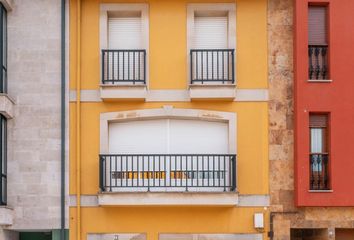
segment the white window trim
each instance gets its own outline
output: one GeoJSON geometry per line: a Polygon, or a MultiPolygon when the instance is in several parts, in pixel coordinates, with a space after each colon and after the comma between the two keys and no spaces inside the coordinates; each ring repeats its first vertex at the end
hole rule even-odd
{"type": "MultiPolygon", "coordinates": [[[[108,12],[126,12],[137,11],[141,12],[142,26],[142,39],[143,37],[142,45],[142,49],[146,49],[146,86],[149,86],[149,28],[149,8],[148,4],[139,3],[127,4],[101,4],[100,7],[100,57],[101,55],[101,49],[108,49],[108,12]]],[[[101,78],[100,80],[100,86],[101,84],[101,78]]],[[[101,61],[101,56],[99,60],[101,61]]],[[[101,67],[100,71],[102,71],[101,67]]]]}
{"type": "Polygon", "coordinates": [[[237,154],[237,113],[226,112],[212,111],[193,109],[178,109],[171,106],[164,106],[163,108],[157,109],[149,109],[130,111],[115,112],[103,113],[100,114],[100,154],[109,154],[109,123],[114,122],[122,122],[143,120],[160,119],[172,118],[177,119],[200,120],[208,121],[223,122],[228,124],[229,146],[229,154],[237,154]]]}
{"type": "Polygon", "coordinates": [[[235,65],[235,82],[237,82],[236,75],[237,75],[236,66],[237,53],[236,48],[236,4],[232,3],[210,3],[202,4],[194,3],[187,5],[187,70],[188,68],[187,75],[187,86],[191,85],[190,84],[190,50],[193,49],[194,29],[194,20],[195,12],[198,11],[202,12],[205,11],[224,11],[228,12],[228,49],[235,49],[234,63],[235,65]]]}

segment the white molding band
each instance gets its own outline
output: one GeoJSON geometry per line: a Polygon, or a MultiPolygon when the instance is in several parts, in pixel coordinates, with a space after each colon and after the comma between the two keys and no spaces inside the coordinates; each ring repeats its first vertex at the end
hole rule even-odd
{"type": "MultiPolygon", "coordinates": [[[[80,196],[81,206],[84,207],[98,207],[98,196],[96,195],[82,195],[80,196]]],[[[77,205],[77,200],[76,202],[77,196],[75,195],[70,195],[69,198],[69,207],[76,207],[77,205]]]]}
{"type": "MultiPolygon", "coordinates": [[[[146,97],[145,102],[191,102],[189,90],[148,90],[146,93],[146,97]]],[[[237,102],[265,102],[269,101],[269,96],[268,89],[236,89],[236,98],[232,101],[237,102]]],[[[100,90],[81,90],[81,102],[102,102],[102,99],[100,97],[100,90]]],[[[70,90],[70,102],[76,102],[76,90],[70,90]]]]}
{"type": "Polygon", "coordinates": [[[239,198],[239,202],[238,206],[245,207],[269,207],[270,205],[270,196],[268,195],[240,195],[239,198]]]}
{"type": "MultiPolygon", "coordinates": [[[[238,203],[236,207],[269,207],[270,205],[270,199],[269,195],[238,195],[238,203]]],[[[84,207],[99,207],[99,204],[98,195],[81,195],[81,206],[84,207]]],[[[70,195],[69,200],[69,206],[72,207],[76,207],[76,195],[70,195]]],[[[136,193],[130,193],[133,195],[136,193]]],[[[169,194],[171,193],[167,193],[165,194],[169,194]]],[[[182,195],[185,193],[181,193],[182,195]]],[[[137,193],[140,194],[142,193],[137,193]]]]}

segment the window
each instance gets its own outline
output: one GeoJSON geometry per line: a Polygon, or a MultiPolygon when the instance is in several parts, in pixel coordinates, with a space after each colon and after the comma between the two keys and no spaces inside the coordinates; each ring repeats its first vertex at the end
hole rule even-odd
{"type": "Polygon", "coordinates": [[[167,106],[161,109],[152,109],[105,113],[101,114],[100,129],[100,188],[102,192],[109,191],[171,191],[200,191],[204,189],[213,192],[236,191],[236,138],[237,134],[236,127],[237,120],[235,113],[219,112],[207,112],[199,110],[185,109],[177,109],[167,106]],[[120,116],[127,116],[123,122],[120,116]]]}
{"type": "Polygon", "coordinates": [[[328,114],[310,114],[310,190],[329,190],[329,176],[328,170],[329,163],[328,138],[329,134],[328,127],[328,114]]]}
{"type": "Polygon", "coordinates": [[[236,21],[235,14],[235,4],[190,4],[188,8],[188,46],[190,58],[190,79],[192,84],[199,84],[210,83],[214,84],[225,83],[234,83],[235,81],[234,56],[236,39],[236,32],[235,25],[236,21]]]}
{"type": "Polygon", "coordinates": [[[5,8],[1,3],[0,5],[0,17],[1,21],[0,28],[0,39],[1,43],[0,50],[0,62],[1,60],[0,66],[2,66],[2,72],[0,75],[0,93],[7,93],[7,13],[5,8]]]}
{"type": "Polygon", "coordinates": [[[328,79],[329,72],[328,61],[328,31],[327,6],[319,6],[309,6],[308,17],[308,44],[309,66],[309,80],[324,80],[328,79]]]}
{"type": "Polygon", "coordinates": [[[2,115],[0,115],[0,166],[0,175],[1,173],[0,180],[0,205],[6,205],[7,201],[7,123],[6,118],[2,115]]]}
{"type": "Polygon", "coordinates": [[[136,84],[146,84],[146,56],[148,43],[147,8],[145,4],[103,4],[101,7],[101,38],[102,60],[102,84],[125,84],[129,83],[136,84]]]}

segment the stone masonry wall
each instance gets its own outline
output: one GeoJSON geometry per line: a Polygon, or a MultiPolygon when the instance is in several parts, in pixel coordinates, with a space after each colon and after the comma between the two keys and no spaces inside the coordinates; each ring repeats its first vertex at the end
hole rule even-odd
{"type": "MultiPolygon", "coordinates": [[[[290,240],[290,228],[324,228],[334,232],[335,228],[354,228],[354,208],[325,208],[321,207],[301,208],[294,207],[294,137],[293,88],[294,79],[293,74],[293,0],[268,0],[268,28],[269,88],[270,101],[269,108],[269,127],[270,145],[269,145],[270,175],[271,211],[278,212],[274,214],[274,240],[290,240]]],[[[335,239],[334,234],[327,239],[335,239]]]]}
{"type": "Polygon", "coordinates": [[[13,0],[13,11],[8,13],[8,88],[9,96],[15,100],[15,117],[8,121],[8,205],[14,209],[15,216],[13,225],[9,229],[38,230],[60,228],[60,91],[61,87],[60,82],[60,0],[13,0]]]}

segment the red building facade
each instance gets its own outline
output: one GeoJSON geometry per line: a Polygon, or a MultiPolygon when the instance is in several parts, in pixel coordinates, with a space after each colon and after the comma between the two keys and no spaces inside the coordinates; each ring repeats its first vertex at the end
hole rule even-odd
{"type": "Polygon", "coordinates": [[[294,78],[295,146],[295,202],[297,206],[354,206],[354,78],[354,0],[295,0],[294,21],[294,78]]]}

